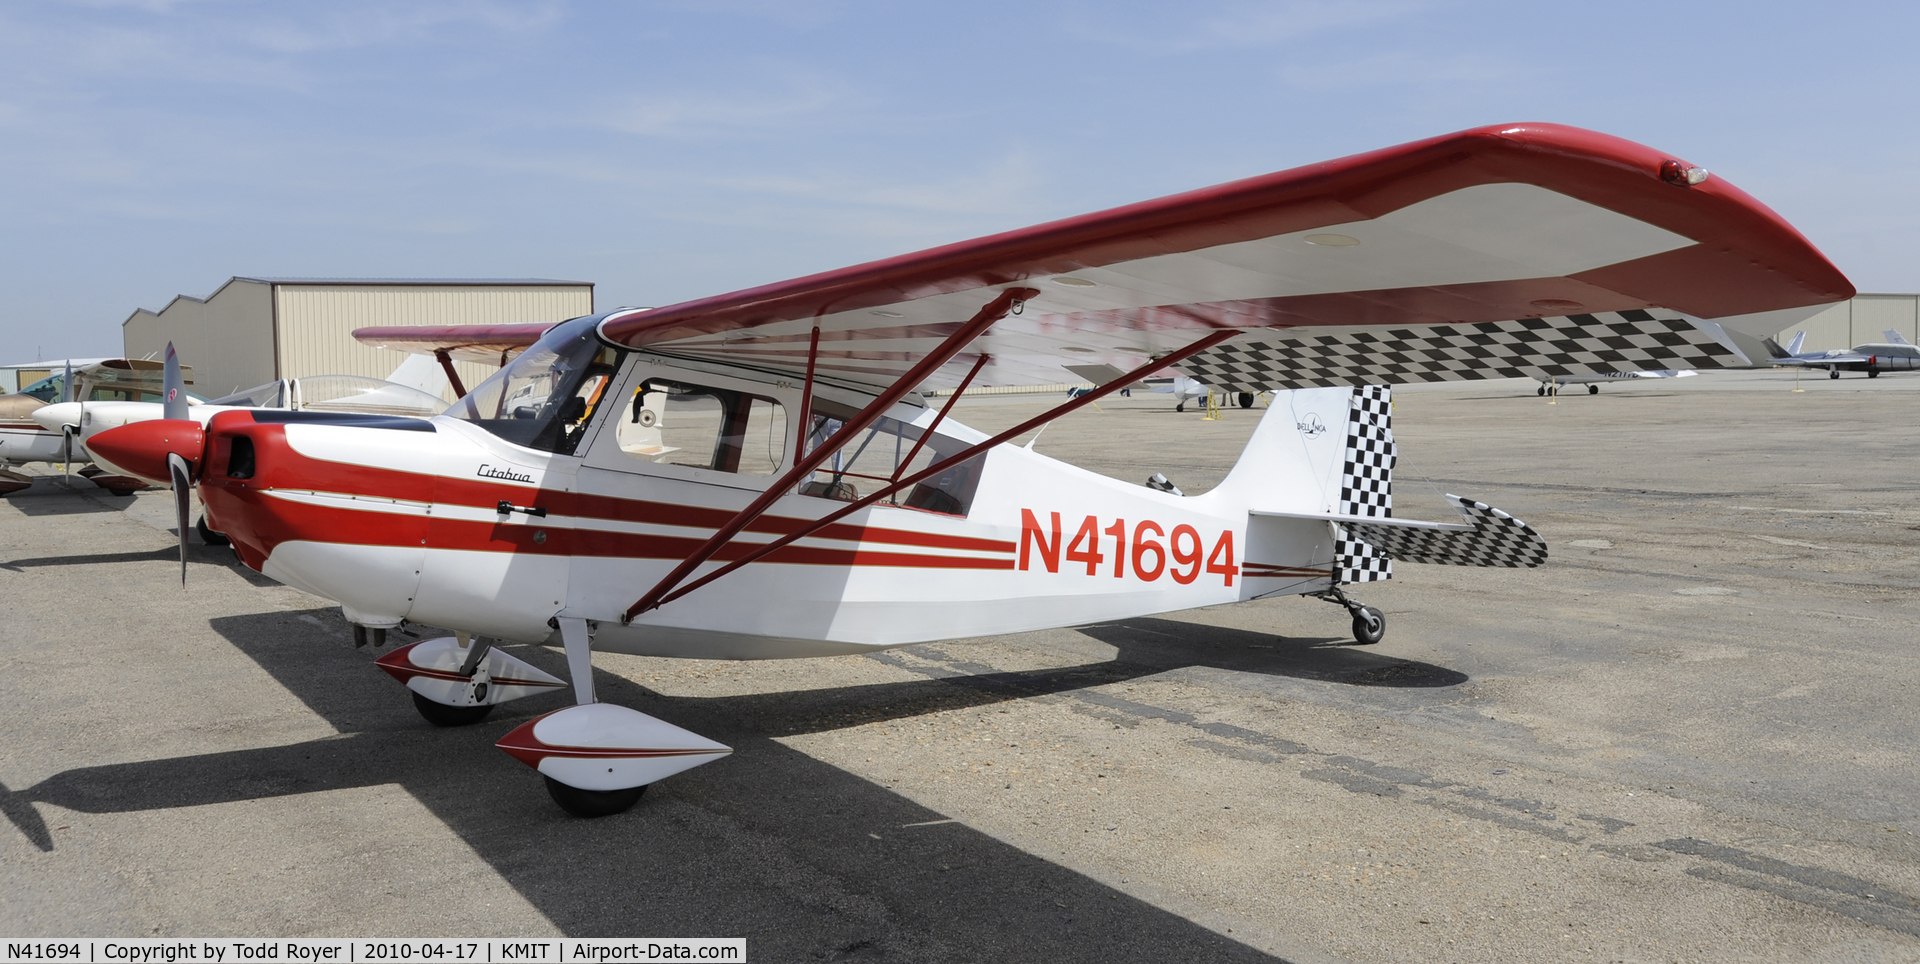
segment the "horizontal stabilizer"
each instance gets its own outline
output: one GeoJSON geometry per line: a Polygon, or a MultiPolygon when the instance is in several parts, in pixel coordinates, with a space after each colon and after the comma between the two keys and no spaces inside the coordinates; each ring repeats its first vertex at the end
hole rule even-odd
{"type": "Polygon", "coordinates": [[[1462,532],[1475,530],[1473,525],[1335,513],[1329,512],[1321,513],[1252,510],[1250,514],[1256,516],[1323,520],[1342,524],[1363,523],[1393,528],[1399,528],[1462,532]]]}
{"type": "Polygon", "coordinates": [[[1396,520],[1378,519],[1338,523],[1354,537],[1368,543],[1389,558],[1399,561],[1457,566],[1527,568],[1535,567],[1547,561],[1548,549],[1541,536],[1523,522],[1487,504],[1450,494],[1446,496],[1471,524],[1467,526],[1441,526],[1429,522],[1411,526],[1395,524],[1396,520]]]}

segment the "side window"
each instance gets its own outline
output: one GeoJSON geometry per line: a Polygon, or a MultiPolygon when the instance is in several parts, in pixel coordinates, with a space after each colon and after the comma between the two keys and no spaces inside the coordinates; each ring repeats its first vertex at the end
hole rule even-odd
{"type": "MultiPolygon", "coordinates": [[[[801,485],[800,494],[852,502],[898,478],[917,473],[967,448],[967,443],[936,432],[921,446],[922,430],[891,418],[880,418],[860,436],[839,449],[829,461],[801,485]]],[[[975,457],[948,469],[882,501],[889,504],[964,517],[977,488],[984,457],[975,457]]],[[[809,452],[839,431],[851,411],[840,412],[832,403],[817,402],[806,446],[809,452]]]]}
{"type": "Polygon", "coordinates": [[[744,392],[661,378],[648,378],[626,401],[616,423],[615,434],[620,450],[631,457],[660,464],[682,465],[715,471],[763,477],[775,475],[784,460],[787,429],[785,406],[772,399],[744,392]]]}

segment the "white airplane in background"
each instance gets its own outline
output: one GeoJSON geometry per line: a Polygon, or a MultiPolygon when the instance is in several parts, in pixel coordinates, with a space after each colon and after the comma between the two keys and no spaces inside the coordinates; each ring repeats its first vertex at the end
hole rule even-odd
{"type": "Polygon", "coordinates": [[[1542,379],[1536,394],[1543,396],[1549,393],[1559,394],[1562,386],[1586,384],[1589,394],[1597,394],[1601,382],[1635,379],[1668,379],[1694,376],[1696,372],[1689,370],[1660,370],[1635,372],[1553,376],[1542,379]]]}
{"type": "Polygon", "coordinates": [[[1830,379],[1839,379],[1841,371],[1862,371],[1870,378],[1876,378],[1883,371],[1908,371],[1920,369],[1920,350],[1896,330],[1884,330],[1885,342],[1862,344],[1852,348],[1803,353],[1798,351],[1805,339],[1805,332],[1797,333],[1790,346],[1783,349],[1770,339],[1764,343],[1774,355],[1769,361],[1773,366],[1828,369],[1830,379]]]}
{"type": "Polygon", "coordinates": [[[362,342],[434,355],[526,349],[432,420],[268,410],[221,411],[203,427],[184,411],[93,435],[94,452],[145,478],[174,481],[184,559],[190,485],[247,566],[338,603],[363,642],[411,621],[455,631],[379,657],[429,721],[472,724],[503,700],[570,691],[572,702],[510,731],[497,745],[541,774],[553,799],[572,814],[605,815],[634,805],[647,784],[729,753],[730,748],[595,696],[592,650],[719,660],[843,655],[923,642],[1077,625],[1285,595],[1309,595],[1344,607],[1360,643],[1380,640],[1386,619],[1343,589],[1392,576],[1395,561],[1526,568],[1546,560],[1546,543],[1527,525],[1477,500],[1450,495],[1457,519],[1427,523],[1393,515],[1390,384],[1748,366],[1731,333],[1755,340],[1853,295],[1853,285],[1780,216],[1698,167],[1640,145],[1572,127],[1527,124],[1483,128],[679,305],[607,312],[554,325],[360,330],[362,342]],[[1108,478],[1006,443],[1106,395],[1168,370],[1228,393],[1276,392],[1236,465],[1216,489],[1192,498],[1108,478]],[[1122,374],[1021,424],[991,435],[956,423],[952,408],[972,385],[1058,385],[1063,364],[1110,364],[1122,374]],[[559,645],[567,681],[503,651],[495,642],[559,645]],[[922,392],[952,390],[936,409],[922,392]]]}
{"type": "MultiPolygon", "coordinates": [[[[72,465],[90,460],[75,431],[40,424],[35,417],[42,410],[78,399],[94,405],[127,403],[138,404],[141,399],[159,400],[163,387],[163,363],[144,359],[88,358],[6,366],[12,369],[52,372],[15,392],[0,396],[0,494],[14,493],[30,486],[32,477],[12,471],[10,466],[38,462],[72,465]]],[[[129,495],[146,483],[129,477],[108,475],[87,468],[81,474],[113,494],[129,495]]],[[[199,396],[188,393],[190,400],[200,401],[199,396]]]]}

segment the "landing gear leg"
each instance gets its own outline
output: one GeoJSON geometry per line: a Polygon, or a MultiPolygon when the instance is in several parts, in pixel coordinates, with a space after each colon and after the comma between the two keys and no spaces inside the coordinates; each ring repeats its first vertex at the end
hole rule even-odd
{"type": "Polygon", "coordinates": [[[1386,627],[1386,620],[1383,612],[1377,608],[1363,605],[1347,596],[1337,586],[1326,590],[1306,594],[1338,605],[1348,610],[1352,618],[1352,630],[1356,643],[1363,645],[1377,644],[1383,637],[1386,627]]]}
{"type": "MultiPolygon", "coordinates": [[[[646,789],[646,785],[608,790],[588,790],[566,784],[543,774],[547,790],[554,801],[564,810],[575,817],[592,818],[609,816],[625,812],[638,802],[646,789]]],[[[557,621],[561,633],[577,705],[585,705],[597,702],[591,666],[591,637],[586,620],[574,617],[559,617],[557,621]]]]}

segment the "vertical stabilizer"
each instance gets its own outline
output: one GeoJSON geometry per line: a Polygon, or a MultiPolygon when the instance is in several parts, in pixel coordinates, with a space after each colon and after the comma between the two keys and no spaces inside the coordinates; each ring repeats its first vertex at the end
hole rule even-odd
{"type": "MultiPolygon", "coordinates": [[[[1351,389],[1340,495],[1336,511],[1343,515],[1386,518],[1392,517],[1391,473],[1397,461],[1397,449],[1391,433],[1391,389],[1384,386],[1368,386],[1351,389]]],[[[1366,541],[1357,537],[1348,527],[1336,524],[1335,556],[1336,578],[1342,583],[1379,581],[1392,578],[1392,561],[1366,541]]]]}

